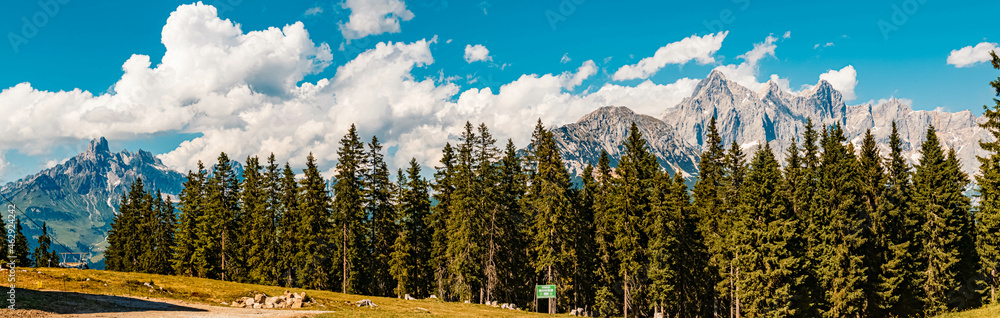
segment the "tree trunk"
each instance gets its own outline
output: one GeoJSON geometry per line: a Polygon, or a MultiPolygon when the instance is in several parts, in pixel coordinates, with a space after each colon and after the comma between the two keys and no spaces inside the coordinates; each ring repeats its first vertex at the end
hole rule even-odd
{"type": "Polygon", "coordinates": [[[628,276],[628,271],[626,270],[623,277],[624,277],[624,300],[623,309],[624,317],[627,318],[628,316],[628,309],[630,305],[630,294],[628,276]]]}
{"type": "Polygon", "coordinates": [[[222,254],[221,252],[222,260],[221,264],[222,272],[222,280],[225,281],[227,280],[226,273],[226,262],[227,264],[226,255],[226,241],[227,231],[225,226],[223,226],[222,235],[222,254]]]}
{"type": "Polygon", "coordinates": [[[342,270],[343,275],[342,286],[342,293],[347,293],[348,276],[347,275],[348,270],[347,251],[347,241],[348,237],[347,232],[347,224],[346,217],[343,226],[342,254],[343,267],[342,270]]]}

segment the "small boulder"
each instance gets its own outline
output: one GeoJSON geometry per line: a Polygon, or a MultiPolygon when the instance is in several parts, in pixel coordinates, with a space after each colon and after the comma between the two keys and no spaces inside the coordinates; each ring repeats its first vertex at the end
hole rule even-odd
{"type": "Polygon", "coordinates": [[[264,300],[267,298],[265,294],[262,293],[254,295],[254,299],[255,303],[264,303],[264,300]]]}
{"type": "Polygon", "coordinates": [[[405,294],[404,297],[405,300],[417,300],[417,299],[413,297],[409,294],[405,294]]]}

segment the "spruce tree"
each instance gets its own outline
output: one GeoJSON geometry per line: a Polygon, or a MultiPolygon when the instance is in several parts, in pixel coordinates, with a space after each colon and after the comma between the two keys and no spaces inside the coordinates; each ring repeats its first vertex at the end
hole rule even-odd
{"type": "Polygon", "coordinates": [[[919,315],[922,311],[922,302],[919,289],[921,285],[919,272],[924,269],[920,262],[920,244],[918,235],[920,231],[920,217],[911,206],[913,187],[910,179],[911,169],[902,152],[902,140],[894,121],[889,143],[890,155],[886,162],[886,176],[887,188],[882,206],[885,234],[889,241],[885,246],[886,250],[882,252],[885,260],[881,267],[881,276],[876,287],[887,301],[881,308],[890,314],[902,317],[919,315]]]}
{"type": "Polygon", "coordinates": [[[206,176],[203,163],[199,160],[197,173],[189,170],[179,198],[180,219],[175,230],[175,244],[173,248],[172,266],[176,275],[192,277],[207,277],[206,268],[208,264],[203,255],[196,255],[198,239],[198,222],[203,211],[204,193],[204,187],[206,176]]]}
{"type": "Polygon", "coordinates": [[[59,261],[58,257],[54,258],[52,257],[55,252],[54,250],[50,251],[51,245],[51,239],[48,233],[46,222],[43,222],[42,227],[42,233],[37,240],[38,245],[35,249],[33,254],[34,266],[36,267],[49,267],[58,266],[59,261]]]}
{"type": "MultiPolygon", "coordinates": [[[[364,145],[359,139],[353,123],[347,135],[339,141],[341,146],[338,150],[338,160],[333,202],[334,222],[338,228],[334,229],[333,240],[335,244],[336,258],[334,267],[339,277],[335,280],[341,283],[341,293],[357,293],[362,291],[361,281],[363,274],[360,270],[363,266],[361,259],[362,255],[366,248],[364,242],[365,238],[364,227],[365,213],[363,179],[364,145]]],[[[308,224],[304,220],[299,224],[308,224]]]]}
{"type": "Polygon", "coordinates": [[[482,198],[484,185],[477,175],[479,162],[476,150],[477,140],[473,126],[467,121],[464,133],[460,136],[462,142],[458,148],[454,173],[454,186],[449,209],[447,249],[451,287],[452,292],[457,300],[474,301],[475,294],[482,292],[483,280],[482,257],[484,253],[484,241],[482,236],[485,217],[482,210],[482,198]]]}
{"type": "MultiPolygon", "coordinates": [[[[980,202],[976,216],[977,234],[977,247],[984,273],[984,282],[989,303],[998,304],[997,294],[1000,287],[1000,99],[994,99],[995,104],[992,109],[984,105],[983,117],[987,119],[979,126],[992,134],[994,141],[989,142],[980,141],[980,147],[987,152],[987,156],[977,157],[980,165],[980,174],[976,176],[976,182],[978,186],[980,202]]],[[[991,52],[992,64],[995,69],[1000,69],[1000,59],[995,52],[991,52]]],[[[1000,76],[994,81],[990,82],[997,96],[1000,96],[1000,76]]]]}
{"type": "Polygon", "coordinates": [[[286,161],[280,177],[278,195],[276,199],[277,208],[282,212],[278,224],[280,231],[280,255],[279,259],[281,274],[280,280],[285,287],[296,287],[299,275],[298,269],[302,266],[302,261],[299,257],[298,251],[300,247],[299,235],[301,231],[300,212],[298,200],[299,188],[293,170],[286,161]]]}
{"type": "Polygon", "coordinates": [[[976,227],[972,211],[970,198],[963,193],[969,183],[969,178],[961,169],[961,164],[957,158],[955,149],[949,149],[946,158],[945,165],[947,169],[944,172],[949,182],[949,190],[946,198],[948,206],[955,210],[955,222],[957,226],[957,234],[956,250],[959,258],[956,264],[956,277],[959,285],[955,288],[957,292],[950,297],[949,302],[950,307],[957,310],[965,310],[979,307],[982,301],[981,294],[982,286],[980,257],[976,248],[976,227]]]}
{"type": "Polygon", "coordinates": [[[799,307],[796,291],[798,290],[800,257],[794,248],[797,232],[797,219],[786,197],[782,195],[780,187],[782,180],[780,167],[768,143],[764,143],[755,153],[740,194],[742,198],[736,209],[739,216],[734,224],[737,247],[737,265],[738,273],[737,290],[741,313],[751,317],[782,317],[795,316],[799,307]]]}
{"type": "Polygon", "coordinates": [[[619,265],[615,251],[614,243],[615,235],[614,226],[617,222],[617,216],[611,208],[612,202],[611,197],[613,174],[608,153],[602,149],[599,159],[597,168],[594,200],[595,238],[597,264],[595,271],[597,287],[595,291],[594,310],[598,316],[615,316],[620,315],[621,296],[616,287],[620,286],[619,265]]]}
{"type": "MultiPolygon", "coordinates": [[[[33,265],[30,257],[30,253],[27,238],[23,233],[23,229],[19,217],[16,218],[14,245],[13,246],[12,253],[14,257],[15,267],[30,267],[33,265]]],[[[113,268],[112,268],[109,270],[118,270],[113,268]]]]}
{"type": "Polygon", "coordinates": [[[505,270],[500,262],[500,251],[504,233],[503,225],[506,211],[501,209],[499,198],[500,193],[498,185],[499,171],[496,160],[498,152],[495,146],[495,140],[484,123],[479,126],[476,138],[475,153],[476,160],[475,169],[476,180],[475,193],[478,193],[479,200],[475,210],[482,212],[481,225],[483,230],[482,245],[484,254],[481,259],[483,274],[483,284],[480,294],[480,302],[488,302],[496,299],[496,294],[500,293],[502,271],[505,270]]]}
{"type": "Polygon", "coordinates": [[[596,258],[597,250],[597,244],[594,236],[595,232],[595,197],[598,191],[598,186],[594,174],[594,167],[588,163],[582,172],[581,180],[582,184],[576,191],[573,199],[574,209],[578,214],[574,230],[574,238],[576,254],[576,261],[573,268],[574,286],[579,286],[578,290],[574,292],[573,308],[590,308],[594,305],[595,290],[598,283],[595,272],[598,262],[596,258]]]}
{"type": "Polygon", "coordinates": [[[327,190],[327,183],[320,174],[315,158],[311,152],[307,157],[306,168],[302,170],[305,176],[300,182],[298,201],[299,217],[299,225],[297,235],[299,244],[296,251],[297,257],[301,262],[298,272],[298,285],[304,288],[317,289],[327,289],[331,287],[331,260],[328,253],[329,234],[332,229],[331,218],[330,199],[327,190]]]}
{"type": "Polygon", "coordinates": [[[663,314],[668,307],[673,313],[680,304],[680,300],[676,297],[680,292],[676,283],[682,273],[676,272],[679,268],[671,265],[671,260],[679,256],[675,252],[679,243],[678,223],[680,215],[670,215],[675,212],[673,199],[676,197],[672,193],[675,189],[667,172],[658,173],[653,178],[650,200],[650,208],[645,217],[648,223],[645,229],[645,234],[648,238],[648,276],[649,280],[648,293],[654,313],[663,314]]]}
{"type": "MultiPolygon", "coordinates": [[[[8,257],[11,255],[8,244],[7,235],[0,235],[0,254],[3,257],[8,257]]],[[[0,229],[6,232],[7,230],[7,225],[5,221],[4,222],[5,217],[0,217],[0,229]]],[[[0,266],[3,266],[2,263],[0,263],[0,266]]]]}
{"type": "Polygon", "coordinates": [[[969,210],[968,199],[962,195],[962,191],[967,182],[957,167],[957,160],[949,158],[943,151],[933,126],[928,126],[925,142],[921,146],[921,159],[916,167],[913,179],[914,186],[912,207],[920,214],[921,261],[924,266],[921,272],[921,278],[925,312],[935,314],[966,306],[966,301],[961,290],[971,277],[963,277],[962,264],[969,256],[962,253],[963,236],[970,234],[962,232],[968,229],[965,221],[969,210]]]}
{"type": "Polygon", "coordinates": [[[711,302],[713,315],[717,316],[726,315],[727,310],[731,313],[732,294],[731,283],[729,277],[729,265],[730,257],[728,251],[731,246],[726,240],[730,229],[731,214],[726,212],[724,199],[726,192],[724,185],[725,177],[725,153],[720,135],[717,130],[715,116],[709,122],[704,143],[706,147],[702,153],[699,164],[699,179],[694,187],[694,206],[699,220],[698,229],[704,239],[708,254],[708,267],[712,273],[710,280],[715,289],[714,298],[711,302]]]}
{"type": "Polygon", "coordinates": [[[173,247],[176,246],[175,237],[176,218],[174,214],[174,208],[172,203],[169,198],[164,199],[163,194],[157,189],[152,210],[150,211],[149,220],[152,229],[151,234],[152,241],[149,247],[150,248],[147,267],[144,272],[164,275],[172,273],[172,267],[171,260],[173,252],[173,247]]]}
{"type": "MultiPolygon", "coordinates": [[[[272,194],[269,190],[271,181],[274,171],[267,171],[268,176],[261,173],[262,168],[256,156],[251,157],[247,156],[242,181],[240,185],[240,208],[247,221],[246,239],[247,261],[251,266],[249,267],[247,281],[253,283],[267,285],[276,285],[278,272],[276,269],[278,254],[274,211],[269,202],[272,194]]],[[[269,167],[274,167],[273,154],[269,160],[269,167]]]]}
{"type": "Polygon", "coordinates": [[[865,133],[858,159],[859,169],[858,173],[860,190],[860,203],[862,211],[867,215],[862,234],[866,241],[862,251],[866,256],[866,266],[869,270],[867,281],[864,288],[867,301],[867,313],[876,316],[886,316],[892,303],[892,278],[886,276],[892,276],[896,272],[891,263],[890,246],[891,242],[888,235],[886,210],[884,201],[887,190],[882,160],[870,129],[865,133]]]}
{"type": "Polygon", "coordinates": [[[428,224],[431,206],[426,182],[420,175],[421,168],[415,159],[411,159],[406,175],[401,175],[401,196],[399,200],[399,211],[396,222],[400,233],[394,242],[392,255],[391,270],[396,281],[395,292],[398,298],[408,293],[425,297],[431,293],[432,279],[430,261],[432,236],[428,224]]]}
{"type": "Polygon", "coordinates": [[[673,219],[675,236],[677,241],[670,253],[672,256],[668,263],[674,273],[679,273],[674,284],[677,292],[673,296],[674,306],[665,307],[665,313],[671,313],[670,317],[703,317],[712,315],[713,307],[712,300],[714,292],[713,288],[712,273],[708,266],[708,253],[703,238],[698,230],[699,217],[692,205],[687,186],[681,172],[673,175],[672,189],[666,203],[672,209],[668,214],[673,219]]]}
{"type": "Polygon", "coordinates": [[[204,254],[209,264],[207,277],[225,280],[233,280],[232,274],[238,271],[239,265],[234,263],[232,257],[237,247],[234,238],[239,236],[235,222],[236,212],[238,208],[238,183],[230,162],[229,158],[225,153],[221,153],[216,164],[212,168],[212,176],[207,179],[205,194],[204,213],[200,217],[198,239],[198,254],[204,254]]]}
{"type": "Polygon", "coordinates": [[[646,297],[642,293],[645,287],[646,273],[646,245],[648,239],[643,230],[646,226],[646,214],[651,209],[650,196],[655,174],[660,173],[656,158],[650,151],[637,126],[633,123],[630,128],[629,134],[624,143],[624,151],[616,171],[618,176],[613,182],[614,189],[612,193],[613,203],[611,207],[618,216],[614,228],[616,232],[614,244],[620,264],[619,271],[622,277],[623,297],[622,309],[624,316],[628,317],[630,309],[635,315],[640,315],[644,305],[641,301],[646,297]]]}
{"type": "Polygon", "coordinates": [[[811,118],[807,118],[802,137],[801,162],[798,168],[795,189],[789,193],[791,197],[790,201],[797,216],[801,241],[800,246],[801,253],[805,256],[802,259],[802,284],[798,294],[802,298],[800,314],[815,317],[820,315],[820,310],[825,304],[825,291],[822,287],[819,280],[819,260],[820,250],[819,225],[816,221],[814,207],[812,201],[815,196],[819,182],[820,153],[818,142],[820,138],[819,133],[815,129],[811,118]]]}
{"type": "Polygon", "coordinates": [[[392,205],[394,188],[390,180],[390,174],[384,159],[381,145],[376,137],[372,137],[366,157],[365,193],[367,206],[367,214],[371,218],[368,224],[367,235],[370,239],[371,255],[371,261],[367,262],[366,277],[371,280],[368,289],[370,294],[378,296],[387,296],[393,293],[393,289],[396,285],[389,270],[389,266],[393,246],[398,232],[395,224],[396,214],[392,205]]]}
{"type": "Polygon", "coordinates": [[[446,294],[447,288],[450,284],[448,275],[450,266],[450,259],[447,252],[448,244],[448,221],[450,220],[452,197],[455,187],[454,183],[455,163],[454,150],[450,144],[446,142],[440,162],[442,166],[436,167],[435,182],[432,186],[435,191],[434,198],[437,202],[432,208],[429,225],[432,237],[430,260],[433,272],[434,292],[440,299],[448,299],[446,294]]]}
{"type": "Polygon", "coordinates": [[[532,138],[530,161],[530,185],[525,195],[526,207],[532,217],[531,227],[533,238],[532,254],[534,258],[533,265],[539,284],[555,284],[558,298],[549,300],[549,313],[557,312],[561,303],[567,303],[566,293],[572,290],[572,283],[569,279],[570,270],[568,266],[574,252],[571,247],[572,212],[569,174],[564,166],[552,132],[546,129],[539,120],[536,125],[532,138]]]}
{"type": "Polygon", "coordinates": [[[821,142],[823,150],[817,176],[817,188],[812,202],[813,218],[817,232],[815,251],[817,276],[820,288],[825,291],[825,298],[819,309],[824,317],[838,317],[862,315],[866,310],[863,290],[867,277],[865,255],[857,252],[866,244],[863,235],[864,220],[866,216],[859,202],[860,194],[857,161],[851,147],[845,146],[846,139],[839,125],[834,125],[829,130],[825,129],[821,142]]]}
{"type": "Polygon", "coordinates": [[[496,207],[498,214],[496,227],[499,228],[499,240],[497,244],[500,248],[496,258],[499,281],[498,294],[493,298],[522,304],[526,304],[530,296],[523,291],[530,287],[531,278],[530,263],[528,256],[530,227],[525,225],[530,223],[530,219],[525,214],[521,204],[524,195],[526,178],[522,168],[522,160],[512,142],[509,138],[498,167],[498,179],[496,183],[496,207]]]}

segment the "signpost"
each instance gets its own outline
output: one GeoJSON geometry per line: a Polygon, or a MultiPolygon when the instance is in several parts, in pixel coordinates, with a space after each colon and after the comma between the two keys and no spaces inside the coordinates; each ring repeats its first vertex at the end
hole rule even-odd
{"type": "Polygon", "coordinates": [[[556,285],[536,285],[535,290],[535,294],[536,310],[537,312],[537,299],[547,299],[546,303],[548,304],[550,314],[554,313],[551,299],[556,298],[556,285]]]}
{"type": "Polygon", "coordinates": [[[556,298],[556,285],[536,285],[536,298],[542,299],[545,298],[556,298]]]}

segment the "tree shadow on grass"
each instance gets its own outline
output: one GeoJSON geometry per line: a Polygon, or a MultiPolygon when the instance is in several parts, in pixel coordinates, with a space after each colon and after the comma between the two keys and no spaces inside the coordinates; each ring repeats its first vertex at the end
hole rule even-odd
{"type": "MultiPolygon", "coordinates": [[[[74,292],[52,291],[41,291],[17,288],[15,309],[33,309],[56,314],[82,314],[105,313],[119,313],[153,311],[207,312],[203,309],[181,306],[162,302],[127,297],[87,294],[74,292]]],[[[5,308],[8,304],[6,293],[1,302],[5,308]]]]}

